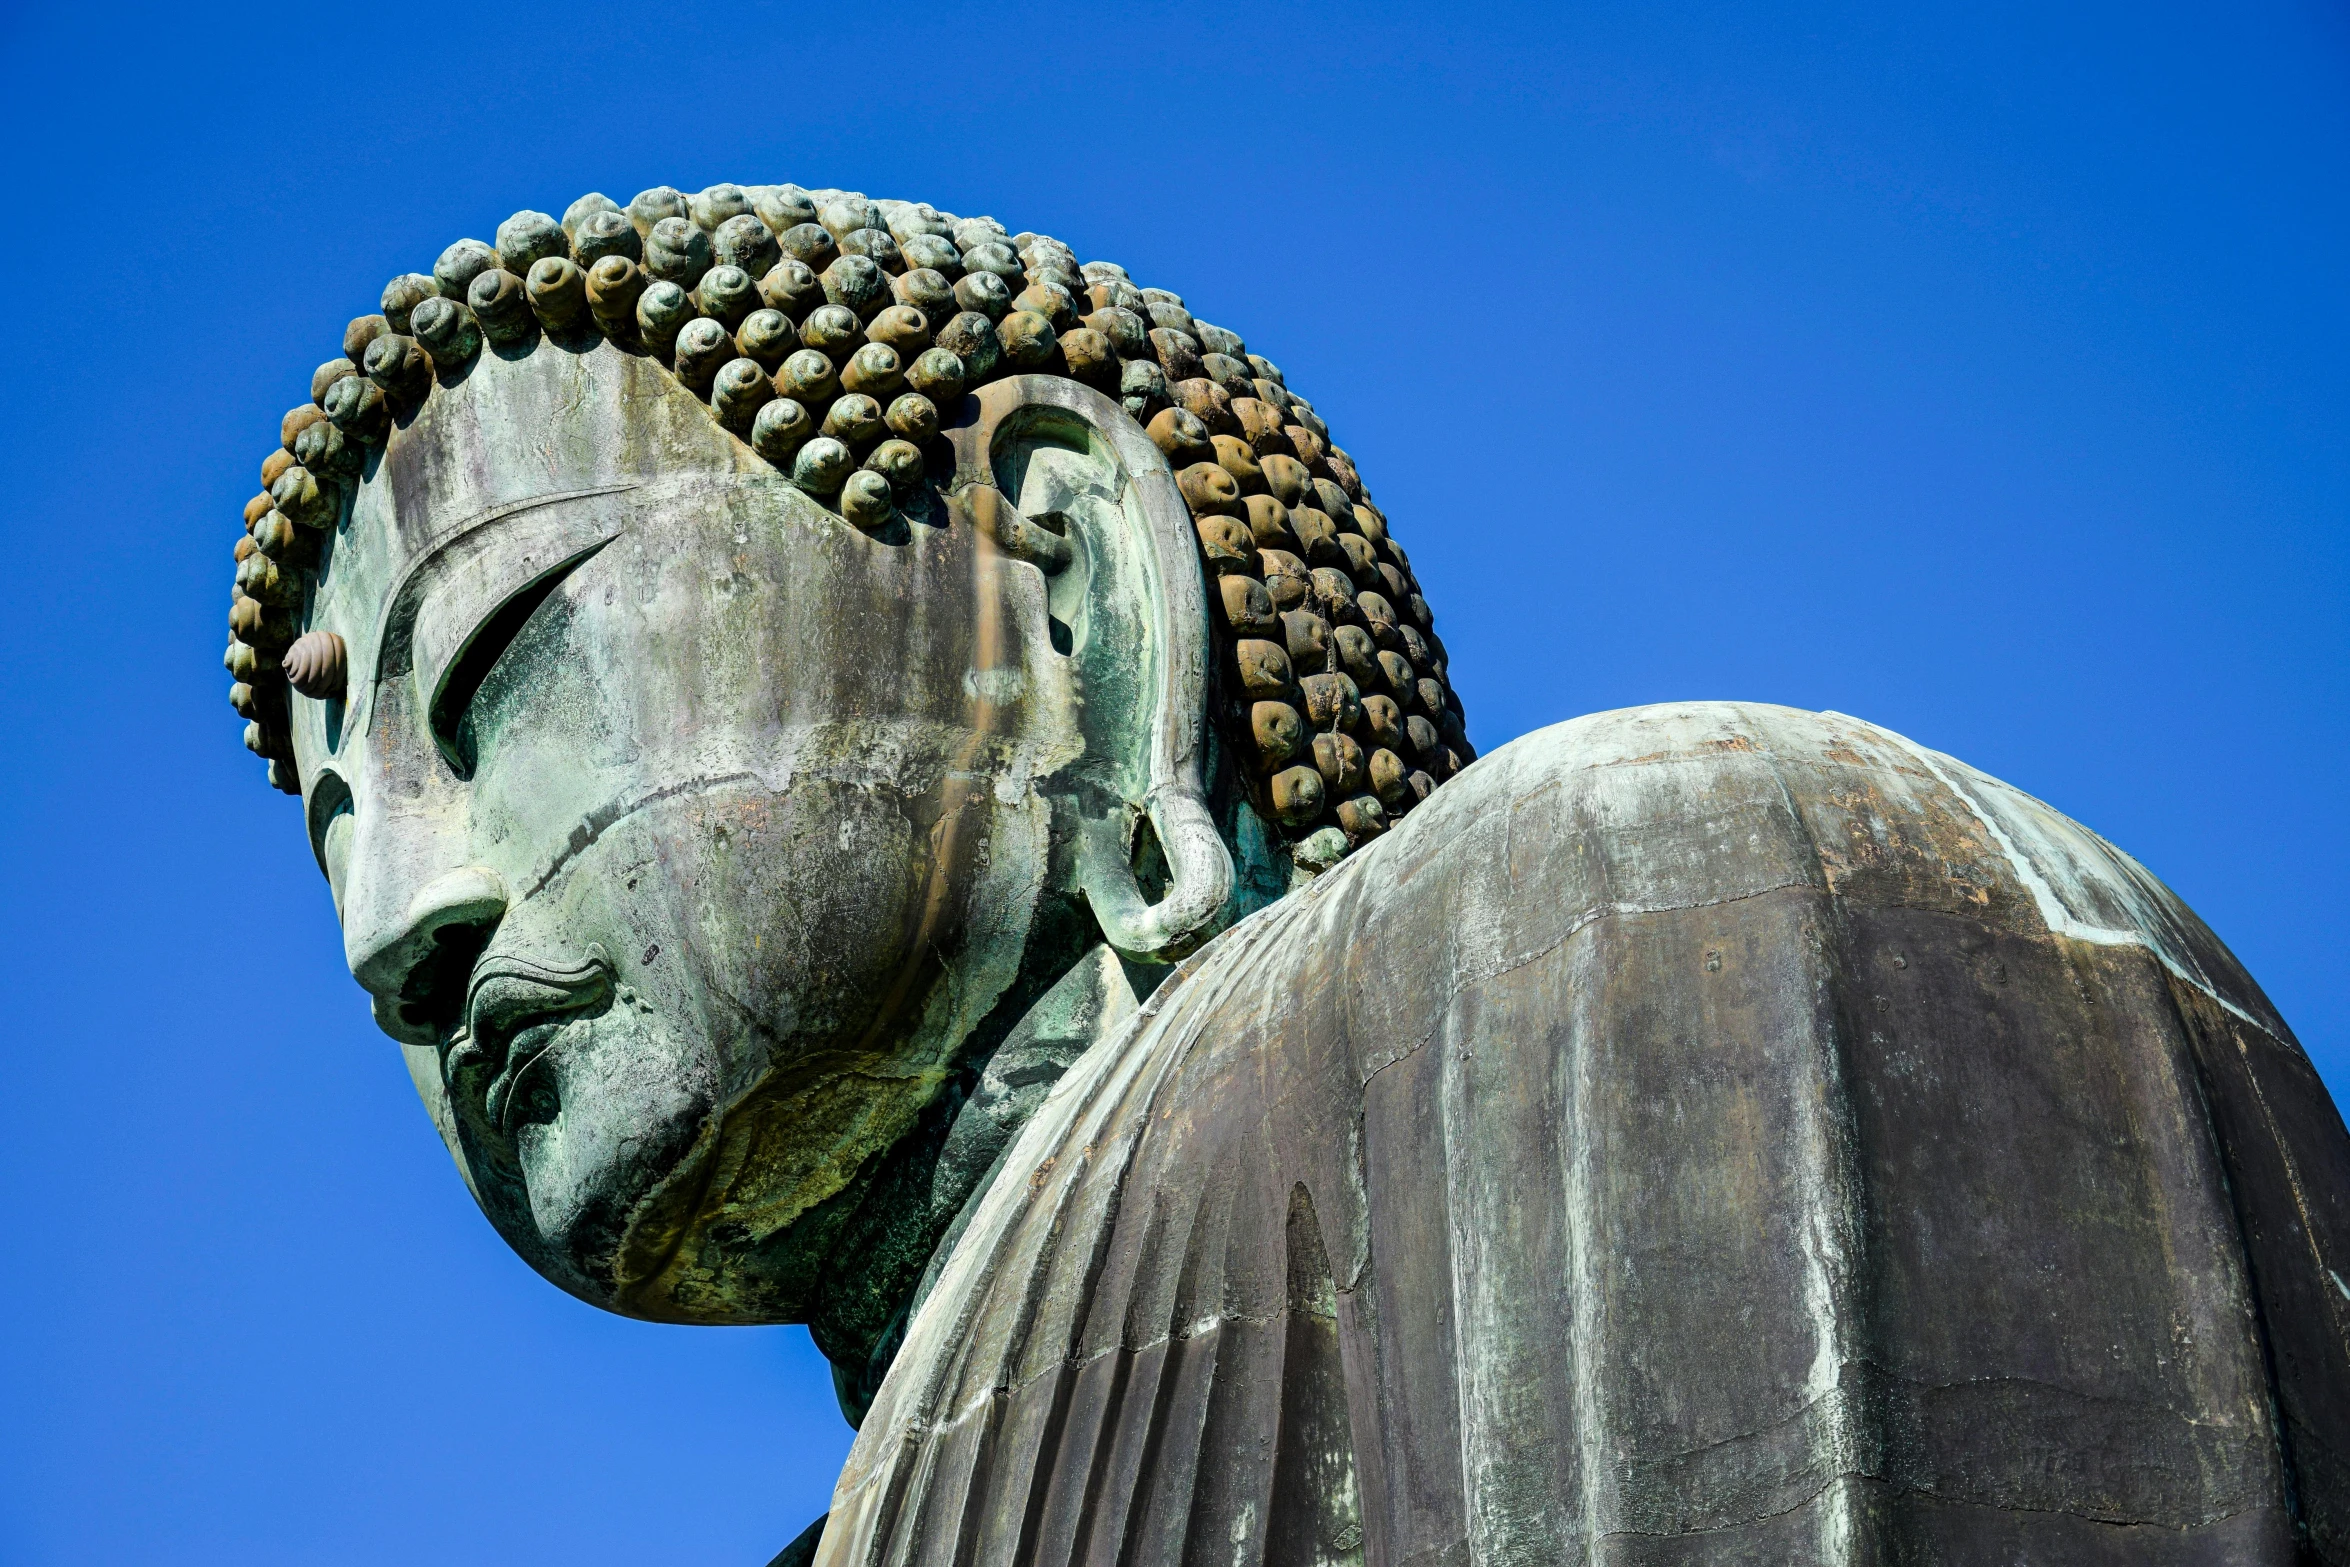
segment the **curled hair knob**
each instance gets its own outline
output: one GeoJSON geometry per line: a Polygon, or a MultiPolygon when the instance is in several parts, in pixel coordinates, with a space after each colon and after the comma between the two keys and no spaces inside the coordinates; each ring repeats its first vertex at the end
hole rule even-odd
{"type": "Polygon", "coordinates": [[[324,412],[313,403],[306,403],[288,411],[282,418],[280,431],[281,443],[288,451],[294,451],[300,432],[311,424],[324,420],[324,412]]]}
{"type": "Polygon", "coordinates": [[[751,192],[752,210],[763,220],[774,234],[780,235],[799,224],[815,222],[817,209],[807,195],[796,187],[788,186],[762,187],[751,192]]]}
{"type": "Polygon", "coordinates": [[[886,273],[902,273],[907,266],[894,239],[884,231],[873,227],[852,231],[840,239],[839,245],[843,255],[859,255],[871,260],[886,273]]]}
{"type": "Polygon", "coordinates": [[[751,275],[742,268],[729,264],[720,264],[709,269],[703,276],[695,292],[703,311],[718,320],[731,331],[762,304],[751,275]]]}
{"type": "Polygon", "coordinates": [[[648,280],[640,267],[625,255],[609,254],[595,261],[586,271],[585,290],[589,308],[599,328],[606,336],[629,344],[638,340],[637,305],[648,280]]]}
{"type": "Polygon", "coordinates": [[[821,272],[838,256],[838,249],[830,233],[817,223],[807,222],[792,227],[779,234],[778,242],[783,252],[810,269],[812,273],[821,272]]]}
{"type": "Polygon", "coordinates": [[[380,314],[355,317],[346,327],[342,342],[343,356],[355,365],[362,363],[367,346],[378,336],[391,330],[389,322],[380,314]]]}
{"type": "Polygon", "coordinates": [[[955,408],[960,402],[968,384],[968,370],[960,356],[949,348],[938,346],[925,351],[916,358],[908,373],[908,381],[913,390],[933,405],[934,419],[938,410],[955,408]]]}
{"type": "Polygon", "coordinates": [[[674,368],[678,378],[700,396],[709,397],[718,370],[737,355],[731,336],[719,322],[708,318],[696,318],[681,328],[676,340],[674,368]]]}
{"type": "Polygon", "coordinates": [[[824,303],[821,283],[807,266],[796,259],[787,257],[770,269],[760,280],[759,289],[763,302],[797,322],[824,303]]]}
{"type": "Polygon", "coordinates": [[[438,296],[438,285],[432,277],[411,273],[393,279],[384,288],[381,298],[381,312],[394,333],[407,334],[410,329],[410,315],[414,307],[425,299],[438,296]]]}
{"type": "Polygon", "coordinates": [[[542,212],[525,210],[516,213],[499,225],[496,236],[496,248],[501,267],[518,277],[525,277],[537,262],[548,258],[569,256],[569,239],[554,218],[542,212]]]}
{"type": "Polygon", "coordinates": [[[645,284],[638,298],[636,309],[637,325],[647,348],[665,363],[673,361],[678,336],[687,323],[696,318],[692,302],[680,285],[664,280],[655,280],[645,284]]]}
{"type": "Polygon", "coordinates": [[[447,247],[434,263],[433,275],[441,297],[461,303],[467,296],[473,281],[481,272],[498,266],[498,254],[488,245],[476,239],[460,239],[447,247]]]}
{"type": "Polygon", "coordinates": [[[653,276],[690,290],[697,285],[714,260],[709,235],[683,218],[664,218],[654,224],[645,242],[644,266],[653,276]]]}
{"type": "Polygon", "coordinates": [[[768,402],[758,410],[753,423],[751,442],[755,450],[769,462],[788,471],[794,456],[816,433],[815,423],[801,404],[789,398],[778,398],[768,402]]]}
{"type": "Polygon", "coordinates": [[[820,277],[827,301],[854,311],[861,321],[870,321],[893,301],[886,274],[870,257],[859,255],[842,255],[825,268],[820,277]]]}
{"type": "Polygon", "coordinates": [[[525,288],[532,312],[550,333],[569,333],[585,323],[588,313],[585,275],[577,264],[566,257],[554,256],[541,259],[533,264],[525,281],[525,288]]]}
{"type": "Polygon", "coordinates": [[[843,197],[822,208],[820,223],[836,240],[854,231],[881,227],[879,210],[870,202],[860,197],[843,197]]]}
{"type": "Polygon", "coordinates": [[[421,401],[430,386],[432,371],[431,361],[412,338],[398,333],[388,333],[377,338],[367,349],[363,368],[369,379],[382,388],[397,409],[421,401]]]}
{"type": "Polygon", "coordinates": [[[940,235],[922,233],[899,237],[900,252],[908,270],[928,269],[939,273],[949,282],[961,276],[963,271],[961,255],[950,240],[940,235]]]}
{"type": "Polygon", "coordinates": [[[1118,384],[1119,362],[1105,335],[1089,328],[1079,327],[1059,335],[1058,342],[1068,375],[1106,393],[1115,393],[1118,384]]]}
{"type": "Polygon", "coordinates": [[[351,359],[338,357],[321,364],[313,374],[311,385],[312,400],[323,410],[327,391],[340,379],[357,373],[357,367],[351,359]]]}
{"type": "MultiPolygon", "coordinates": [[[[599,192],[593,192],[578,198],[567,207],[561,221],[561,227],[574,246],[575,256],[581,233],[589,221],[601,215],[618,215],[626,222],[625,214],[616,202],[599,192]]],[[[593,258],[582,259],[583,268],[593,258]]]]}
{"type": "MultiPolygon", "coordinates": [[[[995,378],[1001,367],[1003,355],[994,324],[986,315],[966,310],[952,319],[937,333],[933,352],[944,350],[960,362],[965,386],[982,384],[995,378]]],[[[915,388],[933,396],[943,409],[950,406],[949,402],[933,393],[916,377],[915,388]]]]}
{"type": "Polygon", "coordinates": [[[843,483],[838,503],[842,516],[857,527],[870,531],[886,523],[894,513],[895,507],[891,484],[883,475],[867,468],[850,474],[843,483]]]}
{"type": "Polygon", "coordinates": [[[798,335],[788,316],[772,308],[755,310],[741,322],[736,331],[737,342],[743,353],[772,375],[799,345],[798,335]]]}
{"type": "Polygon", "coordinates": [[[893,492],[900,496],[911,495],[925,476],[926,466],[921,450],[913,443],[901,437],[882,441],[866,459],[866,468],[881,475],[889,484],[893,492]]]}
{"type": "Polygon", "coordinates": [[[897,304],[881,310],[865,332],[871,342],[888,345],[903,361],[910,361],[932,345],[928,318],[921,309],[905,304],[897,304]]]}
{"type": "Polygon", "coordinates": [[[1002,279],[989,272],[969,273],[953,285],[953,297],[960,310],[978,312],[992,321],[1001,320],[1012,308],[1012,293],[1002,279]]]}
{"type": "Polygon", "coordinates": [[[339,509],[339,493],[331,483],[322,485],[311,472],[297,464],[289,467],[281,473],[271,487],[272,500],[276,510],[302,526],[316,528],[325,527],[333,522],[339,509]]]}
{"type": "Polygon", "coordinates": [[[469,289],[467,301],[485,337],[494,345],[512,344],[530,336],[536,324],[528,303],[522,278],[501,268],[484,271],[475,278],[469,289]]]}
{"type": "Polygon", "coordinates": [[[857,452],[869,449],[887,433],[881,405],[871,396],[850,392],[836,399],[827,413],[822,428],[822,434],[838,439],[857,452]]]}
{"type": "Polygon", "coordinates": [[[708,187],[688,199],[689,216],[702,229],[714,231],[736,217],[749,214],[751,210],[751,201],[739,185],[722,182],[708,187]]]}
{"type": "Polygon", "coordinates": [[[908,392],[892,400],[885,414],[885,421],[892,432],[903,440],[920,446],[936,436],[940,427],[937,407],[929,397],[917,392],[908,392]]]}
{"type": "Polygon", "coordinates": [[[712,406],[722,424],[739,434],[749,435],[758,411],[774,398],[774,386],[767,372],[752,358],[738,357],[722,365],[712,382],[712,406]]]}
{"type": "Polygon", "coordinates": [[[305,427],[297,436],[293,449],[297,463],[310,471],[343,480],[356,477],[363,466],[364,456],[359,444],[346,436],[338,427],[322,415],[317,421],[305,427]]]}
{"type": "Polygon", "coordinates": [[[419,304],[410,316],[415,339],[430,356],[436,370],[446,373],[461,367],[477,353],[480,345],[480,331],[470,311],[457,301],[441,296],[419,304]]]}
{"type": "Polygon", "coordinates": [[[683,219],[690,216],[686,198],[673,187],[661,186],[642,191],[630,202],[627,213],[640,238],[648,238],[654,226],[663,219],[674,217],[683,219]]]}
{"type": "Polygon", "coordinates": [[[362,375],[355,374],[338,379],[328,390],[324,406],[327,417],[349,436],[365,442],[376,442],[383,438],[389,419],[389,407],[382,389],[362,375]]]}
{"type": "Polygon", "coordinates": [[[642,241],[626,216],[617,210],[591,212],[584,217],[573,233],[573,257],[583,269],[592,269],[596,263],[608,257],[621,257],[634,262],[642,257],[642,241]]]}
{"type": "Polygon", "coordinates": [[[718,262],[739,267],[754,278],[763,276],[782,259],[782,252],[774,234],[757,215],[746,212],[725,219],[712,233],[713,255],[718,262]]]}
{"type": "Polygon", "coordinates": [[[800,447],[793,460],[792,481],[810,494],[827,498],[837,493],[855,466],[855,457],[840,440],[818,434],[800,447]]]}
{"type": "Polygon", "coordinates": [[[807,407],[824,407],[837,393],[839,384],[831,360],[819,350],[805,348],[788,356],[778,377],[779,388],[784,395],[807,407]]]}
{"type": "Polygon", "coordinates": [[[913,268],[893,279],[891,287],[898,304],[915,309],[924,316],[927,323],[938,323],[949,319],[964,307],[958,302],[952,286],[942,273],[928,268],[913,268]]]}
{"type": "Polygon", "coordinates": [[[851,354],[841,373],[841,383],[846,391],[880,399],[893,398],[904,385],[904,369],[898,353],[885,342],[868,342],[851,354]]]}

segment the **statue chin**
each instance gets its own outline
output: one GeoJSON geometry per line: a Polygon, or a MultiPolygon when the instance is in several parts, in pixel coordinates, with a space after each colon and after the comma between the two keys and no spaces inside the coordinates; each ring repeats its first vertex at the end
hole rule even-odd
{"type": "Polygon", "coordinates": [[[678,1229],[661,1198],[681,1182],[692,1187],[697,1154],[715,1120],[714,1077],[706,1053],[685,1046],[640,1002],[617,1002],[598,1014],[547,1026],[527,1061],[508,1074],[499,1099],[465,1115],[461,1136],[485,1212],[510,1246],[539,1272],[574,1295],[606,1309],[628,1312],[630,1287],[664,1261],[678,1229]]]}
{"type": "Polygon", "coordinates": [[[841,1243],[831,1227],[807,1219],[844,1194],[848,1205],[936,1101],[950,1071],[893,1054],[827,1048],[779,1061],[747,1061],[698,1017],[673,1022],[661,998],[622,986],[581,1011],[522,1027],[507,1041],[460,1032],[443,1050],[427,1104],[453,1131],[453,1148],[483,1211],[510,1247],[542,1275],[585,1302],[626,1315],[666,1322],[743,1325],[806,1320],[813,1281],[855,1271],[859,1257],[831,1254],[841,1243]]]}

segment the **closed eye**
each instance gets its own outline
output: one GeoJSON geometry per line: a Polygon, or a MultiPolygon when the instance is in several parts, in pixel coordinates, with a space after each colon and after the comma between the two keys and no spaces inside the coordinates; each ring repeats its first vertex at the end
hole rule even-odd
{"type": "Polygon", "coordinates": [[[352,794],[345,780],[332,769],[322,769],[312,786],[307,810],[312,844],[320,866],[326,876],[339,918],[342,909],[349,851],[355,821],[352,794]]]}
{"type": "Polygon", "coordinates": [[[521,587],[483,620],[448,666],[429,705],[429,727],[437,745],[459,779],[471,779],[477,764],[476,735],[466,720],[480,687],[536,612],[574,570],[596,554],[608,540],[595,544],[521,587]]]}

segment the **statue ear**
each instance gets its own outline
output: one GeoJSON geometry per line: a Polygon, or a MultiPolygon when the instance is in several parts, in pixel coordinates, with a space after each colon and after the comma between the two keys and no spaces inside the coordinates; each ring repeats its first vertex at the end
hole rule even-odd
{"type": "Polygon", "coordinates": [[[1202,774],[1210,648],[1206,597],[1193,524],[1164,456],[1119,404],[1080,383],[1056,376],[1024,374],[989,383],[966,398],[947,434],[958,454],[949,507],[1006,552],[1046,573],[1058,644],[1078,665],[1086,756],[1077,768],[1081,887],[1109,944],[1128,958],[1172,962],[1212,934],[1233,890],[1234,864],[1208,807],[1202,774]],[[1169,872],[1164,892],[1154,902],[1139,885],[1133,863],[1133,839],[1147,818],[1169,872]]]}

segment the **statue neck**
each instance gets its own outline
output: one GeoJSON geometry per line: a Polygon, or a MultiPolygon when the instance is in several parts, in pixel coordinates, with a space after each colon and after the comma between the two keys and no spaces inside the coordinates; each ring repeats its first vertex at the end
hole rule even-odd
{"type": "Polygon", "coordinates": [[[1023,1014],[963,1086],[943,1096],[922,1128],[904,1140],[861,1190],[830,1251],[846,1262],[827,1280],[809,1322],[811,1334],[834,1367],[836,1390],[849,1423],[859,1424],[893,1358],[907,1326],[1020,1132],[1056,1082],[1082,1053],[1114,1035],[1167,970],[1127,964],[1105,945],[1097,945],[1059,977],[1023,1014]]]}

